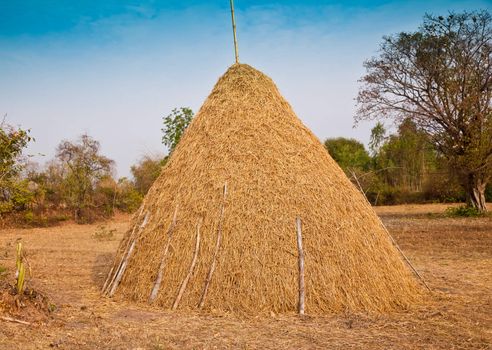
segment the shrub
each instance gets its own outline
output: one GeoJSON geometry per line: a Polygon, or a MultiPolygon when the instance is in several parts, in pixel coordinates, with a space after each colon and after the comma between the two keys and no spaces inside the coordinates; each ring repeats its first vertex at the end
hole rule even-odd
{"type": "Polygon", "coordinates": [[[15,222],[14,226],[27,227],[47,227],[56,225],[63,221],[67,221],[70,217],[69,215],[63,213],[55,212],[46,212],[35,210],[26,210],[28,211],[18,213],[11,215],[11,219],[15,222]]]}
{"type": "Polygon", "coordinates": [[[479,217],[487,215],[487,214],[482,213],[476,208],[468,206],[459,206],[457,207],[450,207],[446,209],[446,215],[450,217],[479,217]]]}
{"type": "Polygon", "coordinates": [[[447,203],[456,202],[464,202],[466,199],[466,195],[462,187],[454,175],[452,175],[450,171],[444,171],[440,172],[431,173],[424,185],[423,191],[427,200],[447,203]]]}
{"type": "Polygon", "coordinates": [[[118,199],[117,204],[118,209],[122,211],[127,213],[131,213],[138,209],[142,202],[143,197],[137,190],[133,189],[129,189],[121,193],[118,199]]]}
{"type": "Polygon", "coordinates": [[[28,223],[32,223],[34,220],[34,213],[31,211],[26,211],[24,215],[24,220],[28,223]]]}

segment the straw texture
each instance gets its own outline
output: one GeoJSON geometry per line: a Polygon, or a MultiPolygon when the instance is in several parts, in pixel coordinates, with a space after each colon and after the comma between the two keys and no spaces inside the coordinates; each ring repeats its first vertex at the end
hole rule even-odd
{"type": "Polygon", "coordinates": [[[296,217],[301,219],[305,266],[305,305],[307,314],[321,314],[344,311],[385,311],[408,306],[419,299],[421,288],[399,255],[369,204],[347,178],[316,137],[302,123],[282,96],[271,79],[248,65],[235,63],[219,80],[184,135],[161,174],[150,190],[119,248],[105,293],[114,288],[116,296],[147,303],[161,267],[164,263],[160,287],[153,303],[170,310],[185,282],[186,288],[179,297],[179,309],[189,310],[198,309],[201,300],[203,310],[251,314],[296,312],[298,305],[298,259],[296,217]],[[123,262],[125,266],[120,283],[114,287],[115,276],[123,262]],[[200,225],[201,245],[196,249],[196,226],[200,225]],[[195,261],[190,276],[190,263],[195,261]],[[172,237],[167,233],[172,225],[172,237]]]}

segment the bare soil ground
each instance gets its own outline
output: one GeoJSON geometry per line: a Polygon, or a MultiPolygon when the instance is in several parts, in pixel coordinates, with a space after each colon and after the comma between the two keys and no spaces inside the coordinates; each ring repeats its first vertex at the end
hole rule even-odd
{"type": "Polygon", "coordinates": [[[57,306],[57,310],[43,318],[21,313],[14,316],[32,324],[28,325],[0,320],[0,349],[134,349],[229,348],[296,349],[300,348],[341,349],[351,348],[374,349],[492,349],[492,218],[462,219],[447,218],[441,215],[448,205],[409,205],[404,206],[380,207],[376,209],[404,252],[423,276],[433,291],[428,300],[413,309],[385,315],[348,314],[325,317],[300,317],[288,315],[254,318],[241,318],[229,315],[208,315],[161,311],[146,305],[137,305],[101,297],[99,291],[111,263],[115,251],[128,223],[128,217],[120,217],[106,224],[108,228],[116,229],[114,237],[108,240],[99,240],[92,237],[98,225],[79,225],[69,224],[53,228],[0,230],[0,265],[9,269],[4,279],[13,279],[16,239],[23,239],[34,274],[29,286],[43,293],[57,306]]]}

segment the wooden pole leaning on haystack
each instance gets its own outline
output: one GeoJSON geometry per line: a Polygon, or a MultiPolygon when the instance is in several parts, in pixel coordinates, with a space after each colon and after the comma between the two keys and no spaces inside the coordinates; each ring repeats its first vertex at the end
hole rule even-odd
{"type": "Polygon", "coordinates": [[[146,225],[148,221],[150,213],[147,212],[141,225],[138,226],[137,230],[135,226],[130,239],[129,237],[128,247],[125,254],[120,263],[119,266],[114,275],[114,277],[110,284],[107,286],[107,290],[106,292],[109,297],[113,296],[122,278],[128,264],[128,261],[132,254],[134,249],[140,232],[146,225]]]}
{"type": "Polygon", "coordinates": [[[299,315],[304,315],[305,311],[305,289],[304,258],[304,254],[302,240],[302,232],[301,221],[300,217],[296,217],[297,244],[298,252],[298,267],[299,271],[298,278],[298,288],[299,294],[298,307],[298,311],[299,315]]]}
{"type": "MultiPolygon", "coordinates": [[[[398,251],[404,259],[407,264],[418,278],[430,292],[432,292],[430,288],[427,284],[423,278],[412,264],[409,259],[403,252],[386,227],[378,215],[376,215],[380,225],[389,237],[393,245],[398,251]]],[[[353,177],[356,181],[360,191],[363,195],[366,201],[369,205],[371,205],[355,173],[355,172],[351,171],[353,177]]]]}
{"type": "MultiPolygon", "coordinates": [[[[117,272],[121,266],[121,265],[123,258],[118,262],[115,260],[109,274],[108,275],[102,289],[102,294],[107,294],[111,285],[112,285],[116,276],[117,272]],[[115,270],[116,267],[116,272],[115,270]]],[[[143,205],[142,205],[137,218],[137,222],[134,226],[126,247],[124,251],[125,252],[127,252],[130,246],[133,235],[134,236],[136,229],[140,226],[138,222],[142,214],[144,207],[143,205]]]]}
{"type": "Polygon", "coordinates": [[[231,13],[233,32],[234,43],[235,53],[235,62],[238,63],[239,63],[238,47],[237,43],[236,30],[235,16],[234,11],[234,4],[233,0],[230,0],[231,13]]]}
{"type": "MultiPolygon", "coordinates": [[[[120,261],[120,264],[117,264],[115,260],[109,273],[101,290],[102,293],[106,293],[106,289],[108,288],[108,285],[114,281],[114,276],[113,272],[114,272],[116,266],[118,265],[118,269],[122,261],[120,261]]],[[[138,226],[138,224],[136,224],[133,228],[132,232],[130,236],[131,237],[133,236],[135,231],[138,226]]],[[[137,218],[139,218],[142,214],[144,207],[143,205],[142,205],[137,218]]],[[[129,248],[130,239],[125,250],[125,251],[129,248]]]]}
{"type": "Polygon", "coordinates": [[[223,196],[220,214],[218,227],[217,234],[217,238],[213,258],[212,256],[212,261],[207,277],[201,297],[197,308],[202,308],[204,304],[211,280],[215,269],[217,256],[220,248],[222,237],[222,223],[225,209],[225,205],[227,194],[227,182],[225,182],[223,190],[223,196]]]}
{"type": "Polygon", "coordinates": [[[186,276],[181,285],[178,293],[172,307],[172,310],[176,310],[185,291],[188,283],[193,273],[196,263],[199,251],[200,245],[200,229],[202,221],[200,220],[197,226],[197,230],[196,237],[195,247],[192,260],[189,269],[187,276],[186,276]]]}
{"type": "Polygon", "coordinates": [[[168,252],[176,223],[176,219],[178,206],[176,206],[173,216],[172,221],[167,231],[167,241],[163,251],[163,253],[159,267],[158,273],[152,290],[148,302],[152,303],[156,298],[162,282],[162,278],[165,266],[165,259],[168,252]]]}

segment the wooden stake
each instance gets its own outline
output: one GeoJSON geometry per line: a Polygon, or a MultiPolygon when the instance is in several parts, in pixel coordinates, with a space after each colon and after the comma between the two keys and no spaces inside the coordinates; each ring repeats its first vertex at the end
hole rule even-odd
{"type": "Polygon", "coordinates": [[[235,56],[235,62],[238,63],[239,63],[238,47],[237,43],[236,30],[235,16],[234,11],[234,1],[232,0],[230,0],[231,14],[232,19],[233,35],[234,40],[235,56]]]}
{"type": "MultiPolygon", "coordinates": [[[[118,265],[117,263],[116,265],[116,261],[115,261],[106,279],[101,291],[104,295],[107,291],[106,290],[109,286],[114,280],[115,275],[113,275],[113,271],[114,271],[116,266],[118,266],[118,270],[119,269],[121,265],[121,260],[118,265]]],[[[133,228],[132,232],[130,235],[129,241],[125,250],[126,252],[129,247],[129,243],[134,234],[136,229],[139,225],[135,225],[133,228]]],[[[137,220],[140,218],[144,208],[142,204],[137,220]]]]}
{"type": "Polygon", "coordinates": [[[304,268],[304,254],[302,240],[302,235],[301,220],[298,216],[296,219],[297,242],[298,254],[299,279],[298,284],[299,293],[298,310],[299,315],[304,315],[305,311],[305,291],[304,268]]]}
{"type": "Polygon", "coordinates": [[[216,244],[212,261],[207,277],[201,297],[197,308],[201,308],[203,307],[210,283],[215,269],[218,252],[221,244],[222,236],[222,224],[225,207],[226,198],[227,194],[227,183],[224,183],[223,198],[220,215],[219,220],[218,230],[216,244]]]}
{"type": "Polygon", "coordinates": [[[168,237],[163,253],[159,267],[158,273],[152,290],[148,302],[151,303],[155,300],[158,294],[162,280],[164,270],[165,266],[165,258],[168,252],[173,234],[176,222],[177,210],[178,207],[176,206],[173,216],[173,218],[167,232],[167,237],[168,237]]]}
{"type": "Polygon", "coordinates": [[[130,257],[135,247],[139,232],[146,226],[150,214],[147,212],[142,223],[139,227],[134,236],[132,240],[126,255],[122,260],[116,274],[113,282],[107,288],[111,287],[109,291],[108,296],[113,296],[122,278],[127,266],[130,257]]]}
{"type": "MultiPolygon", "coordinates": [[[[380,219],[378,215],[376,215],[381,226],[386,233],[389,237],[392,243],[404,259],[407,264],[418,278],[430,292],[432,292],[430,288],[422,277],[416,269],[412,264],[408,258],[403,252],[399,246],[385,226],[381,219],[380,219]]],[[[362,194],[363,194],[366,201],[370,206],[372,206],[368,199],[367,198],[365,192],[364,192],[360,183],[355,173],[355,172],[352,171],[352,175],[356,181],[362,194]]]]}
{"type": "Polygon", "coordinates": [[[193,273],[197,259],[200,245],[200,235],[201,219],[197,226],[196,241],[195,247],[192,260],[189,269],[187,276],[186,276],[181,285],[177,296],[172,307],[172,310],[176,310],[178,306],[186,288],[189,281],[193,273]]]}
{"type": "Polygon", "coordinates": [[[0,319],[10,322],[17,323],[25,325],[30,325],[31,323],[17,319],[9,317],[4,317],[3,315],[0,319]]]}

